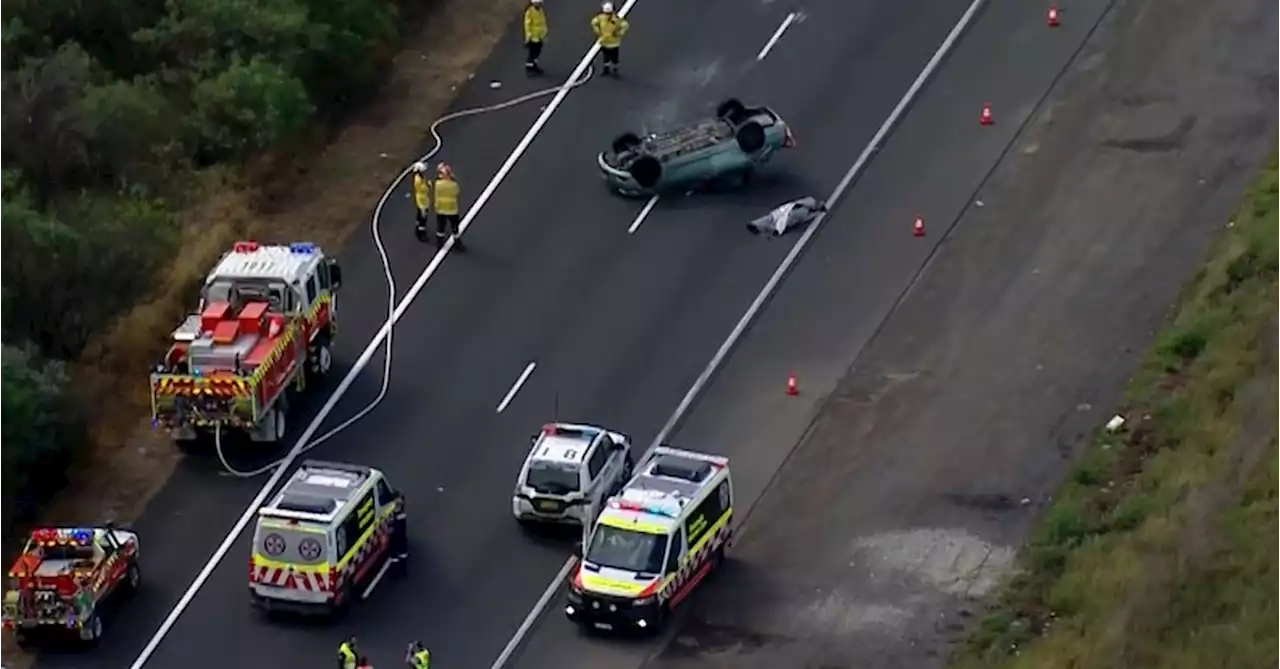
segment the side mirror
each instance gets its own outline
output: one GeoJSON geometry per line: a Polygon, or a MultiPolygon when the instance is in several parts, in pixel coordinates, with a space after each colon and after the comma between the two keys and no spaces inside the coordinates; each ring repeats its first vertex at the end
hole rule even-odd
{"type": "Polygon", "coordinates": [[[327,262],[329,266],[330,280],[330,284],[333,290],[335,291],[340,288],[342,281],[342,272],[341,267],[335,258],[329,258],[327,262]]]}

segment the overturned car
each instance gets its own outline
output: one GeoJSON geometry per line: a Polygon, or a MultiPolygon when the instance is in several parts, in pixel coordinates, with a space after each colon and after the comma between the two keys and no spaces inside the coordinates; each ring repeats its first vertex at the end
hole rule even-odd
{"type": "Polygon", "coordinates": [[[666,190],[691,190],[717,182],[732,181],[747,184],[755,168],[769,161],[779,149],[792,147],[796,144],[791,130],[776,112],[765,106],[748,107],[738,100],[730,99],[719,104],[713,118],[699,120],[671,130],[640,136],[629,131],[615,138],[608,150],[600,153],[597,162],[606,181],[620,194],[631,196],[647,196],[666,190]]]}

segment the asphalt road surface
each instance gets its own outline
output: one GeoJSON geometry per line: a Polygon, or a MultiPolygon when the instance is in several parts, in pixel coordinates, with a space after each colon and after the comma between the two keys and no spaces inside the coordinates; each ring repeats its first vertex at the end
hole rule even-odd
{"type": "MultiPolygon", "coordinates": [[[[640,0],[632,11],[621,81],[593,81],[567,98],[475,220],[466,238],[470,253],[450,256],[396,327],[392,390],[375,413],[309,455],[383,467],[410,496],[413,573],[385,583],[340,626],[265,623],[248,609],[245,575],[248,538],[243,536],[159,645],[147,667],[326,667],[341,636],[354,632],[378,666],[397,662],[408,640],[426,641],[440,667],[489,667],[564,563],[569,544],[524,536],[509,518],[509,492],[532,431],[551,418],[597,422],[628,433],[642,449],[659,429],[791,246],[747,235],[744,223],[785,199],[831,192],[965,8],[920,0],[787,4],[640,0]],[[594,168],[593,154],[620,130],[656,127],[702,113],[728,95],[772,105],[795,127],[799,141],[750,192],[662,200],[630,235],[642,203],[618,198],[604,190],[594,168]],[[495,409],[530,361],[538,365],[504,412],[495,409]],[[756,56],[793,11],[798,15],[762,61],[756,56]]],[[[813,410],[808,389],[834,384],[833,359],[848,360],[849,341],[865,341],[904,289],[1039,96],[1083,37],[1088,7],[1081,6],[1053,40],[1045,40],[1040,9],[994,0],[959,47],[909,117],[916,139],[888,143],[895,158],[856,188],[796,271],[810,277],[770,309],[815,308],[856,337],[789,359],[779,353],[810,344],[811,327],[773,330],[766,350],[734,356],[726,375],[672,443],[733,456],[743,503],[757,495],[796,440],[783,438],[813,410]],[[771,420],[750,424],[728,378],[781,385],[789,368],[799,370],[806,395],[771,420]],[[712,427],[729,418],[779,439],[726,439],[712,427]],[[924,240],[910,238],[909,220],[917,212],[936,225],[924,240]],[[979,129],[976,111],[985,100],[995,104],[997,126],[979,129]]],[[[45,655],[40,667],[128,667],[264,481],[219,477],[216,466],[189,459],[135,527],[143,535],[146,585],[93,654],[45,655]]],[[[539,114],[535,104],[446,126],[444,158],[454,165],[469,202],[539,114]]],[[[373,245],[363,237],[342,252],[347,282],[339,301],[343,326],[336,377],[355,360],[385,317],[386,290],[373,245]]],[[[553,609],[515,665],[602,666],[620,654],[629,662],[644,650],[581,641],[553,609]]],[[[456,108],[490,104],[548,83],[524,80],[515,28],[457,102],[456,108]]],[[[551,8],[552,38],[544,64],[556,78],[566,76],[590,43],[585,24],[595,3],[573,0],[551,8]]],[[[401,294],[432,253],[413,241],[410,201],[398,192],[382,221],[401,294]]],[[[377,358],[337,405],[337,420],[362,408],[378,390],[377,358]]],[[[782,406],[757,398],[750,406],[779,411],[782,406]]]]}

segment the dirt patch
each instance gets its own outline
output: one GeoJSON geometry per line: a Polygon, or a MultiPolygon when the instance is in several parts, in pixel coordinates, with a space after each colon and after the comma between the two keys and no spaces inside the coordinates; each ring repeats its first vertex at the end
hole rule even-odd
{"type": "MultiPolygon", "coordinates": [[[[487,57],[522,3],[518,0],[432,0],[435,7],[414,18],[418,26],[404,37],[408,47],[397,56],[380,97],[349,121],[317,152],[264,158],[242,174],[216,170],[197,177],[192,206],[181,213],[184,241],[154,295],[119,319],[105,335],[92,342],[74,369],[75,386],[89,408],[93,444],[71,473],[69,486],[46,508],[41,521],[61,522],[135,519],[172,472],[180,457],[168,441],[145,426],[150,404],[144,379],[169,333],[193,301],[197,285],[214,261],[235,239],[252,237],[266,241],[311,240],[336,249],[366,220],[382,190],[419,151],[431,123],[445,112],[459,86],[487,57]]],[[[5,637],[4,658],[7,668],[16,669],[29,663],[5,637]]]]}

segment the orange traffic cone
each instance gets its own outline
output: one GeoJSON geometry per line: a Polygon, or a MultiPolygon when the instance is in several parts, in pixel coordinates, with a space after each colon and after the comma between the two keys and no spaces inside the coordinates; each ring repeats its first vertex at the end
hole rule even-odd
{"type": "Polygon", "coordinates": [[[1048,10],[1047,15],[1046,22],[1049,27],[1058,27],[1060,24],[1059,11],[1056,5],[1051,4],[1048,10]]]}
{"type": "Polygon", "coordinates": [[[913,237],[921,237],[925,236],[925,229],[922,217],[918,216],[914,219],[913,228],[913,237]]]}
{"type": "Polygon", "coordinates": [[[980,115],[980,124],[984,126],[992,125],[994,123],[990,103],[985,103],[982,108],[980,115]]]}
{"type": "Polygon", "coordinates": [[[786,395],[791,396],[795,396],[799,395],[797,380],[795,375],[793,374],[788,376],[786,391],[786,395]]]}

